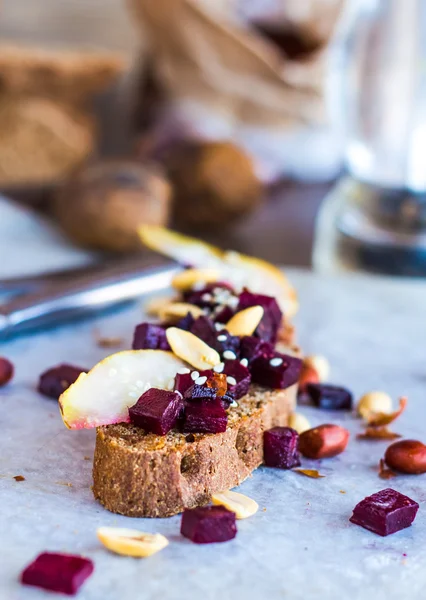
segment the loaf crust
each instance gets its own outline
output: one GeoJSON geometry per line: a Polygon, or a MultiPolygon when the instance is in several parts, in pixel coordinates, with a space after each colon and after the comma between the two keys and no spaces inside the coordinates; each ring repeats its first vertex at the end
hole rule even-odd
{"type": "Polygon", "coordinates": [[[110,511],[132,517],[165,517],[179,513],[185,509],[208,503],[212,494],[235,487],[248,477],[263,461],[263,431],[277,425],[287,425],[289,414],[295,409],[297,385],[284,390],[272,390],[253,385],[247,395],[240,399],[238,407],[230,410],[227,431],[217,434],[185,434],[171,432],[165,436],[156,436],[130,424],[111,425],[97,428],[97,432],[93,471],[93,490],[95,498],[110,511]]]}

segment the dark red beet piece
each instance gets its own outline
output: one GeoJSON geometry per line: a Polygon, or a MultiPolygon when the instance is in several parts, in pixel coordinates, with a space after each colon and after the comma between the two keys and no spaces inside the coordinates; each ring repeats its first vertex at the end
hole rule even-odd
{"type": "Polygon", "coordinates": [[[203,289],[197,291],[193,290],[184,293],[183,296],[185,302],[196,305],[202,308],[207,308],[212,310],[223,302],[219,302],[221,294],[225,291],[225,295],[228,292],[233,293],[232,287],[226,283],[222,282],[214,282],[206,285],[203,289]]]}
{"type": "Polygon", "coordinates": [[[239,356],[239,351],[240,339],[236,336],[232,336],[224,329],[220,331],[217,331],[212,320],[207,317],[202,316],[197,318],[191,328],[191,332],[217,351],[221,355],[228,350],[234,352],[235,356],[239,356]]]}
{"type": "Polygon", "coordinates": [[[235,513],[232,512],[221,506],[209,506],[205,507],[198,507],[194,509],[186,509],[183,514],[181,524],[181,534],[195,543],[201,544],[221,542],[229,541],[235,537],[237,533],[235,513]]]}
{"type": "Polygon", "coordinates": [[[338,410],[351,410],[352,408],[353,398],[351,392],[345,388],[336,386],[335,385],[315,383],[308,383],[305,388],[305,392],[309,397],[315,406],[323,409],[338,410]]]}
{"type": "Polygon", "coordinates": [[[63,392],[67,389],[76,381],[80,374],[89,371],[86,369],[66,364],[61,364],[48,370],[41,375],[39,381],[38,390],[41,394],[54,399],[58,399],[63,392]]]}
{"type": "Polygon", "coordinates": [[[188,312],[186,316],[181,319],[175,326],[180,329],[187,330],[185,331],[190,331],[195,319],[194,318],[190,312],[188,312]]]}
{"type": "Polygon", "coordinates": [[[147,431],[160,435],[165,435],[176,426],[183,410],[183,401],[180,393],[151,388],[140,397],[136,404],[129,408],[129,414],[131,422],[147,431]]]}
{"type": "Polygon", "coordinates": [[[352,517],[350,519],[351,522],[361,526],[379,535],[384,536],[394,533],[402,529],[409,527],[413,522],[419,507],[418,503],[406,496],[391,488],[387,488],[365,498],[355,506],[352,517]]]}
{"type": "Polygon", "coordinates": [[[135,329],[132,347],[133,350],[145,349],[162,350],[169,351],[170,347],[167,340],[165,327],[149,323],[140,323],[135,329]]]}
{"type": "Polygon", "coordinates": [[[281,325],[283,316],[280,308],[275,298],[269,296],[258,294],[254,294],[246,290],[240,294],[239,299],[238,311],[242,310],[249,307],[259,305],[263,307],[264,311],[264,315],[255,332],[256,336],[268,342],[276,343],[278,331],[281,325]]]}
{"type": "Polygon", "coordinates": [[[226,431],[228,417],[220,399],[213,401],[186,402],[183,424],[183,433],[220,433],[226,431]]]}
{"type": "Polygon", "coordinates": [[[302,360],[292,356],[282,354],[275,352],[273,356],[269,356],[261,355],[253,361],[250,368],[253,382],[266,387],[277,389],[285,389],[298,382],[302,366],[302,360]]]}
{"type": "Polygon", "coordinates": [[[0,387],[5,385],[13,378],[14,372],[14,366],[9,360],[4,357],[0,357],[0,387]]]}
{"type": "Polygon", "coordinates": [[[187,373],[177,373],[175,377],[174,390],[180,392],[183,396],[187,390],[195,383],[191,376],[191,372],[187,373]]]}
{"type": "Polygon", "coordinates": [[[237,400],[247,394],[251,383],[251,375],[249,369],[241,364],[238,359],[225,361],[224,372],[227,376],[234,378],[237,382],[234,384],[227,379],[228,385],[228,392],[237,400]]]}
{"type": "Polygon", "coordinates": [[[83,583],[92,573],[94,569],[94,565],[91,560],[80,556],[46,552],[39,555],[31,564],[26,567],[21,576],[21,580],[23,584],[39,587],[44,589],[69,595],[75,595],[83,583]]]}
{"type": "Polygon", "coordinates": [[[253,336],[244,336],[240,341],[240,358],[247,358],[249,365],[258,357],[262,355],[269,356],[274,356],[274,346],[270,343],[260,339],[260,338],[253,336]]]}
{"type": "Polygon", "coordinates": [[[298,451],[298,444],[299,436],[297,432],[291,428],[287,427],[275,427],[264,432],[263,442],[264,444],[264,462],[267,466],[285,469],[290,469],[294,467],[300,466],[300,455],[298,451]]]}

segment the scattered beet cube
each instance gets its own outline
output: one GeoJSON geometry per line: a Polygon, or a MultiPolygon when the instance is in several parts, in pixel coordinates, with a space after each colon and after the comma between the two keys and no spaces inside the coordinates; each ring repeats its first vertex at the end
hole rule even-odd
{"type": "Polygon", "coordinates": [[[406,496],[391,488],[387,488],[365,498],[355,506],[352,517],[350,519],[351,522],[361,526],[379,535],[384,536],[394,533],[402,529],[409,527],[413,522],[419,507],[418,503],[406,496]]]}
{"type": "Polygon", "coordinates": [[[218,401],[213,401],[187,402],[185,406],[183,425],[183,433],[220,433],[226,431],[227,423],[228,419],[227,414],[220,400],[218,401]]]}
{"type": "Polygon", "coordinates": [[[58,399],[64,391],[70,387],[77,379],[81,373],[87,372],[87,369],[66,364],[61,364],[48,370],[41,375],[39,381],[38,390],[41,394],[54,399],[58,399]]]}
{"type": "Polygon", "coordinates": [[[206,506],[193,509],[186,509],[182,515],[181,528],[181,534],[195,543],[201,544],[221,542],[229,541],[235,537],[237,533],[235,513],[221,506],[206,506]]]}
{"type": "Polygon", "coordinates": [[[338,410],[351,410],[352,408],[353,398],[351,392],[345,388],[329,384],[313,383],[308,383],[305,387],[305,391],[315,406],[323,409],[338,410]]]}
{"type": "Polygon", "coordinates": [[[240,358],[246,358],[249,364],[250,364],[257,358],[262,355],[273,357],[275,352],[274,348],[272,344],[254,336],[244,336],[240,341],[240,358]]]}
{"type": "Polygon", "coordinates": [[[131,422],[149,432],[159,435],[165,435],[176,426],[183,410],[183,401],[180,393],[153,388],[151,388],[144,393],[135,404],[129,408],[129,414],[131,422]]]}
{"type": "Polygon", "coordinates": [[[264,462],[267,466],[285,469],[290,469],[301,465],[298,449],[298,442],[299,436],[297,432],[291,428],[287,427],[275,427],[264,432],[263,442],[264,444],[264,462]]]}
{"type": "Polygon", "coordinates": [[[242,310],[249,307],[259,305],[263,307],[264,311],[264,315],[255,332],[256,336],[268,342],[276,343],[278,331],[281,325],[283,316],[280,308],[275,298],[269,296],[258,294],[254,294],[248,291],[245,291],[240,294],[239,300],[238,311],[242,310]]]}
{"type": "Polygon", "coordinates": [[[21,580],[23,584],[39,587],[44,589],[69,595],[75,595],[83,583],[92,573],[94,569],[94,565],[91,560],[80,556],[46,552],[39,555],[31,564],[26,567],[21,576],[21,580]]]}
{"type": "Polygon", "coordinates": [[[273,356],[268,356],[262,355],[255,359],[251,365],[251,373],[253,382],[266,387],[277,389],[285,389],[298,382],[302,366],[302,360],[292,356],[282,354],[275,352],[273,356]]]}
{"type": "Polygon", "coordinates": [[[0,357],[0,387],[5,385],[13,378],[14,372],[14,366],[9,360],[4,357],[0,357]]]}
{"type": "Polygon", "coordinates": [[[162,350],[169,351],[170,347],[167,340],[166,334],[166,330],[164,326],[147,323],[140,323],[135,329],[132,347],[134,350],[145,349],[162,350]]]}
{"type": "Polygon", "coordinates": [[[251,375],[249,369],[241,364],[239,360],[230,360],[225,362],[224,372],[227,377],[228,389],[229,393],[237,400],[247,394],[251,383],[251,375]]]}

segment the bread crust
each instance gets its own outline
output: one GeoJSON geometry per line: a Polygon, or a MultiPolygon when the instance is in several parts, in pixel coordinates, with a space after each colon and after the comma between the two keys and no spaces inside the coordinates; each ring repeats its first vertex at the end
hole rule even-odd
{"type": "Polygon", "coordinates": [[[93,490],[95,498],[110,511],[132,517],[167,517],[181,512],[185,509],[208,503],[213,494],[240,485],[263,461],[263,431],[277,425],[284,426],[288,424],[288,417],[295,407],[297,390],[296,385],[284,390],[272,390],[253,385],[247,395],[239,400],[238,407],[230,410],[227,431],[217,434],[186,434],[171,432],[165,436],[150,434],[130,424],[111,425],[97,428],[97,432],[93,471],[93,490]]]}

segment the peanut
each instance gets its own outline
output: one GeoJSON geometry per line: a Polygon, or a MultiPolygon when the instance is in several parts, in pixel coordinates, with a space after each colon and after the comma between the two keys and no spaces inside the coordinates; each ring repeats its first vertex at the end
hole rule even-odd
{"type": "Polygon", "coordinates": [[[232,335],[240,337],[252,335],[258,326],[264,315],[264,309],[260,306],[253,306],[238,312],[230,319],[226,325],[227,331],[232,335]]]}
{"type": "Polygon", "coordinates": [[[385,462],[390,468],[403,473],[410,474],[419,474],[426,473],[426,445],[419,441],[413,440],[401,440],[390,445],[387,449],[385,455],[385,462]]]}
{"type": "Polygon", "coordinates": [[[199,338],[190,332],[179,329],[175,327],[171,327],[166,330],[166,336],[169,344],[174,354],[194,367],[199,370],[203,370],[210,369],[221,362],[221,358],[217,351],[212,348],[199,338]]]}
{"type": "Polygon", "coordinates": [[[332,424],[325,424],[306,431],[301,434],[299,438],[299,450],[304,457],[315,459],[334,457],[344,451],[347,445],[349,438],[349,431],[342,427],[332,424]]]}
{"type": "Polygon", "coordinates": [[[209,283],[213,283],[219,279],[220,273],[218,269],[210,268],[199,269],[191,268],[183,271],[175,276],[172,281],[172,287],[181,291],[186,291],[192,289],[195,284],[200,283],[206,284],[209,283]]]}
{"type": "Polygon", "coordinates": [[[196,319],[197,318],[204,315],[203,310],[199,307],[195,305],[187,303],[179,302],[174,302],[166,305],[159,309],[158,314],[160,320],[164,321],[168,321],[177,322],[184,317],[189,313],[196,319]]]}
{"type": "Polygon", "coordinates": [[[13,377],[14,373],[14,367],[12,363],[7,359],[3,357],[0,357],[0,387],[7,384],[13,377]]]}
{"type": "Polygon", "coordinates": [[[154,316],[158,316],[160,311],[166,306],[173,303],[173,299],[169,296],[157,296],[153,298],[144,303],[143,308],[147,315],[154,316]]]}
{"type": "Polygon", "coordinates": [[[392,398],[384,392],[380,391],[372,391],[362,396],[358,403],[357,410],[361,417],[368,421],[370,416],[377,413],[392,413],[392,398]]]}
{"type": "Polygon", "coordinates": [[[321,355],[311,355],[304,358],[304,365],[313,369],[316,371],[318,378],[318,382],[324,382],[328,381],[330,373],[330,366],[329,362],[327,358],[321,355]]]}
{"type": "Polygon", "coordinates": [[[312,367],[308,366],[304,363],[303,363],[299,379],[299,393],[305,393],[308,384],[314,383],[318,383],[320,382],[318,374],[316,370],[312,367]]]}
{"type": "Polygon", "coordinates": [[[97,530],[98,538],[107,549],[120,555],[136,557],[148,557],[158,552],[167,546],[169,542],[162,534],[156,534],[144,533],[137,530],[111,527],[102,527],[97,530]]]}
{"type": "Polygon", "coordinates": [[[235,513],[237,519],[242,519],[247,518],[255,514],[258,510],[258,504],[252,499],[242,494],[231,491],[225,491],[212,496],[212,503],[215,505],[221,505],[235,513]]]}
{"type": "Polygon", "coordinates": [[[307,418],[303,415],[299,413],[292,413],[289,418],[288,426],[296,431],[300,434],[310,429],[311,426],[307,418]]]}

